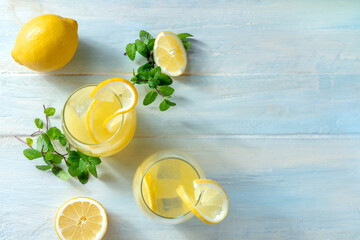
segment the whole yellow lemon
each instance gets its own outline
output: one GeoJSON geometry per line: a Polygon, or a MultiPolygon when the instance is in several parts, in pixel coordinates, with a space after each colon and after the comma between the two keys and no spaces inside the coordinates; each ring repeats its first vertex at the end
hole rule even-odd
{"type": "Polygon", "coordinates": [[[11,53],[12,56],[16,62],[29,68],[36,71],[47,72],[56,70],[66,65],[73,57],[76,51],[78,44],[78,36],[77,32],[78,26],[75,20],[52,14],[47,14],[36,17],[27,22],[21,29],[16,39],[15,45],[11,53]]]}

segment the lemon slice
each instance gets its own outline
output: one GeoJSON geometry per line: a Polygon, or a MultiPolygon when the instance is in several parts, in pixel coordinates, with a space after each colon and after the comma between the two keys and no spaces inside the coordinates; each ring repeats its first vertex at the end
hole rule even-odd
{"type": "Polygon", "coordinates": [[[199,202],[196,204],[194,200],[190,198],[183,185],[180,185],[177,189],[177,193],[187,207],[200,219],[204,222],[210,224],[216,224],[223,220],[226,216],[228,211],[229,206],[229,202],[228,197],[226,193],[222,187],[215,181],[208,179],[197,179],[193,181],[195,192],[195,198],[199,202]]]}
{"type": "Polygon", "coordinates": [[[136,88],[128,80],[120,78],[111,78],[100,83],[92,92],[90,96],[93,100],[87,112],[86,119],[88,132],[89,132],[93,140],[97,143],[105,141],[109,138],[109,134],[112,135],[118,128],[123,118],[123,114],[133,110],[138,100],[138,94],[136,88]],[[119,105],[120,101],[122,105],[119,105]]]}
{"type": "Polygon", "coordinates": [[[154,182],[152,178],[149,174],[147,174],[144,176],[143,191],[142,189],[144,200],[145,198],[145,202],[148,203],[149,208],[154,212],[157,212],[157,205],[155,193],[154,188],[155,187],[154,182]]]}
{"type": "Polygon", "coordinates": [[[168,31],[164,31],[159,33],[155,40],[154,47],[154,60],[157,65],[161,67],[162,71],[171,76],[178,76],[182,74],[185,70],[187,65],[187,56],[186,51],[180,38],[174,33],[168,31]]]}
{"type": "Polygon", "coordinates": [[[58,235],[60,239],[65,240],[77,240],[79,239],[96,240],[102,239],[107,229],[107,218],[105,210],[102,205],[98,202],[92,199],[84,197],[80,197],[71,199],[63,204],[59,209],[56,215],[55,224],[55,228],[58,235]]]}

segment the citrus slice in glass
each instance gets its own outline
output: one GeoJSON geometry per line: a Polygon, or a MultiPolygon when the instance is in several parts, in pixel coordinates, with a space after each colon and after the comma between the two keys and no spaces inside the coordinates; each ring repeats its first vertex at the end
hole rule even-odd
{"type": "Polygon", "coordinates": [[[105,210],[102,205],[98,202],[90,198],[81,197],[71,199],[63,204],[59,209],[56,215],[55,222],[55,228],[58,235],[60,239],[65,240],[76,240],[80,239],[97,240],[102,239],[107,229],[107,216],[105,210]]]}
{"type": "Polygon", "coordinates": [[[178,76],[182,74],[185,70],[187,65],[187,54],[182,42],[180,38],[174,33],[168,31],[164,31],[159,33],[155,40],[154,45],[154,60],[157,65],[161,67],[162,71],[168,75],[173,76],[178,76]]]}
{"type": "Polygon", "coordinates": [[[177,193],[185,205],[201,220],[206,223],[211,224],[216,224],[223,220],[226,216],[229,208],[229,202],[228,197],[224,189],[215,181],[208,179],[197,179],[193,181],[195,194],[195,199],[192,199],[188,193],[185,190],[184,186],[180,185],[177,189],[177,193]]]}
{"type": "Polygon", "coordinates": [[[95,87],[90,96],[93,100],[87,112],[86,118],[87,128],[91,136],[96,143],[103,142],[110,138],[117,130],[123,119],[123,114],[133,110],[138,100],[138,94],[136,89],[130,81],[120,78],[111,78],[100,83],[99,85],[95,87]]]}

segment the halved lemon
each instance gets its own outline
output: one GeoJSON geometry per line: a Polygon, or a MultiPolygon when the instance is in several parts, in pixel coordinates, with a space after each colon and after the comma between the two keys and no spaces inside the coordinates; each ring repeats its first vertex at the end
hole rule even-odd
{"type": "Polygon", "coordinates": [[[138,99],[138,94],[136,89],[130,81],[120,78],[112,78],[102,82],[97,86],[95,87],[90,96],[93,100],[87,112],[86,118],[87,128],[91,136],[96,143],[106,141],[116,130],[122,120],[122,114],[126,113],[134,109],[138,99]]]}
{"type": "Polygon", "coordinates": [[[55,222],[55,228],[58,235],[60,239],[65,240],[80,240],[78,239],[97,240],[102,239],[107,229],[107,216],[104,207],[98,202],[90,198],[82,197],[77,197],[69,200],[62,205],[59,209],[56,215],[55,222]]]}
{"type": "Polygon", "coordinates": [[[189,195],[185,190],[184,186],[180,185],[177,189],[177,193],[187,207],[200,219],[204,222],[210,224],[216,224],[223,220],[226,216],[229,208],[229,202],[228,197],[224,189],[215,181],[208,179],[197,179],[193,181],[195,193],[195,199],[191,199],[189,195]]]}
{"type": "Polygon", "coordinates": [[[154,47],[154,60],[157,65],[161,67],[162,71],[168,75],[173,76],[178,76],[182,74],[185,70],[187,65],[187,54],[182,42],[180,38],[174,33],[168,31],[164,31],[159,33],[155,40],[154,47]]]}

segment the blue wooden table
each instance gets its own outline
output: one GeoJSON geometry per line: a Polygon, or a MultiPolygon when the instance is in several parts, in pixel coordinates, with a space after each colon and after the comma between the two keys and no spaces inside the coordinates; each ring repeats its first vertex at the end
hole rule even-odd
{"type": "MultiPolygon", "coordinates": [[[[91,197],[103,203],[109,217],[109,225],[105,239],[296,239],[360,239],[360,1],[285,1],[233,1],[229,0],[187,1],[144,0],[130,1],[109,0],[105,1],[3,0],[0,6],[0,239],[57,239],[54,227],[54,220],[57,209],[68,199],[79,196],[91,197]],[[74,180],[64,182],[49,174],[37,170],[22,154],[24,147],[14,136],[24,137],[33,131],[33,119],[42,114],[42,103],[60,109],[71,92],[82,85],[100,82],[111,77],[131,78],[131,70],[144,62],[139,58],[132,62],[123,54],[126,44],[134,40],[141,29],[148,30],[154,35],[164,30],[193,33],[195,38],[189,51],[189,64],[185,75],[176,78],[174,82],[176,107],[164,113],[158,112],[157,105],[145,107],[138,103],[138,127],[134,138],[127,148],[115,156],[103,160],[98,170],[100,177],[83,186],[74,180]],[[208,177],[219,182],[229,194],[230,208],[227,219],[215,226],[206,225],[196,218],[178,226],[164,226],[151,221],[137,208],[132,195],[132,177],[140,162],[154,152],[174,148],[186,152],[199,161],[208,177]],[[34,72],[14,63],[10,54],[17,34],[23,24],[31,18],[46,13],[53,13],[76,19],[79,25],[79,47],[73,60],[61,70],[47,74],[34,72]]],[[[60,116],[58,111],[52,124],[59,126],[60,116]]],[[[148,89],[139,87],[139,93],[142,98],[148,89]]]]}

